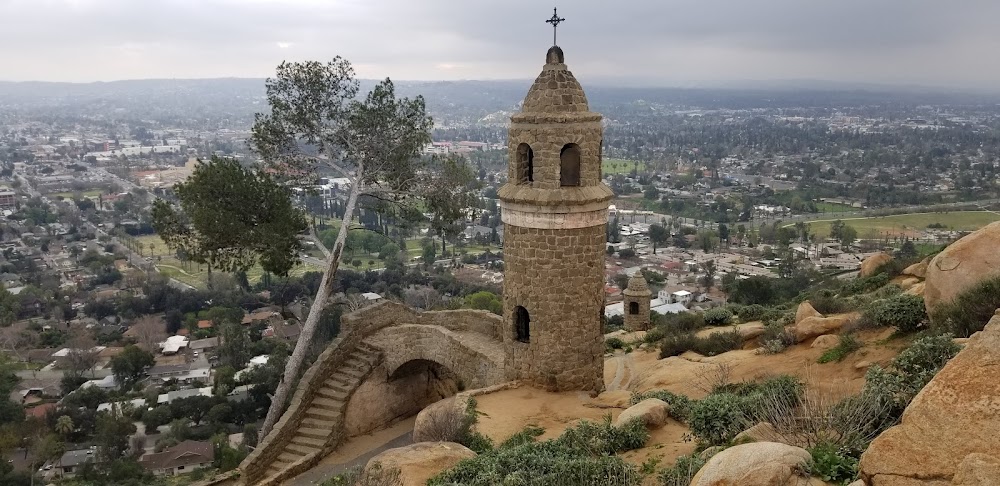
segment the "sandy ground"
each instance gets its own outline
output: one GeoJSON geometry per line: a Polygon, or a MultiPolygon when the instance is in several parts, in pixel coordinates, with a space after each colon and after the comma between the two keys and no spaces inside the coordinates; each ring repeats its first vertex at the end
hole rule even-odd
{"type": "MultiPolygon", "coordinates": [[[[839,363],[818,364],[817,360],[824,350],[811,348],[809,342],[794,346],[778,355],[761,355],[752,350],[737,350],[714,357],[705,357],[692,353],[660,360],[656,349],[638,349],[626,355],[622,353],[606,357],[604,373],[607,391],[593,398],[584,393],[550,393],[527,386],[477,397],[478,409],[485,415],[480,419],[479,430],[498,443],[530,424],[546,429],[542,439],[558,436],[569,426],[583,419],[598,421],[609,414],[614,418],[627,407],[631,393],[663,389],[697,398],[704,397],[721,375],[728,375],[728,382],[753,380],[779,374],[789,374],[800,377],[810,389],[818,390],[829,396],[844,396],[858,392],[864,383],[865,369],[854,366],[861,362],[887,364],[908,343],[903,340],[886,341],[892,330],[860,332],[857,336],[866,345],[839,363]]],[[[684,441],[688,430],[683,424],[670,420],[666,426],[652,432],[646,448],[622,454],[625,459],[634,464],[641,464],[651,458],[657,458],[661,464],[671,464],[677,456],[691,453],[695,448],[695,442],[684,441]]],[[[615,334],[628,342],[630,336],[615,334]]]]}

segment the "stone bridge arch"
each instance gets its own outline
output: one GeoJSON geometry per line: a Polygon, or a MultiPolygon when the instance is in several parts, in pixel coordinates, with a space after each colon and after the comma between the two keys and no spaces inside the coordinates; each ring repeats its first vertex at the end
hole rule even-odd
{"type": "MultiPolygon", "coordinates": [[[[502,317],[487,312],[467,310],[418,312],[396,302],[384,302],[343,316],[340,335],[328,347],[302,377],[289,406],[272,430],[240,465],[242,484],[265,485],[278,484],[310,468],[332,452],[348,437],[368,432],[394,419],[420,405],[420,400],[406,395],[412,388],[400,374],[400,370],[412,363],[430,363],[457,375],[459,382],[457,388],[480,388],[510,381],[510,367],[506,364],[502,336],[502,317]]],[[[436,390],[421,390],[426,394],[436,390]]]]}

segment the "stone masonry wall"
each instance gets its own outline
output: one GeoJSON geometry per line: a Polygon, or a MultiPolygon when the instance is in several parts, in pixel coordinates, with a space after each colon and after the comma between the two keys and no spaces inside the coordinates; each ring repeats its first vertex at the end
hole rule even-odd
{"type": "Polygon", "coordinates": [[[647,291],[647,295],[629,295],[627,292],[624,296],[624,328],[629,331],[637,331],[648,330],[650,326],[650,312],[651,298],[647,291]],[[633,314],[630,312],[631,302],[638,302],[638,314],[633,314]]]}
{"type": "Polygon", "coordinates": [[[514,226],[506,226],[504,244],[505,268],[504,297],[504,342],[508,352],[508,365],[518,378],[553,391],[574,390],[600,391],[603,387],[603,335],[601,324],[603,309],[604,255],[606,238],[605,227],[601,226],[566,230],[525,228],[514,226]],[[525,307],[530,316],[530,343],[521,343],[516,340],[513,311],[516,305],[525,307]]]}
{"type": "Polygon", "coordinates": [[[341,333],[318,358],[316,362],[306,371],[292,397],[289,406],[272,430],[241,464],[240,468],[244,473],[245,483],[252,484],[261,480],[266,469],[282,452],[285,445],[291,440],[302,421],[306,410],[327,377],[343,365],[351,351],[357,347],[368,337],[387,327],[411,323],[435,324],[455,331],[481,333],[485,339],[494,339],[497,345],[501,343],[497,337],[502,326],[501,317],[484,311],[448,311],[419,313],[399,303],[387,301],[342,316],[341,333]]]}

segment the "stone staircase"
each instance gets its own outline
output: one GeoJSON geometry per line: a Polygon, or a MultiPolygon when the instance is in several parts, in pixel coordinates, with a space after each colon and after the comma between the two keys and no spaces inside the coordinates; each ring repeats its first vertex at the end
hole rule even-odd
{"type": "Polygon", "coordinates": [[[327,454],[343,439],[342,428],[347,406],[352,394],[379,362],[382,354],[379,349],[363,341],[349,352],[341,365],[328,375],[314,377],[314,382],[320,380],[310,402],[301,404],[301,419],[288,440],[269,444],[265,447],[281,448],[279,454],[267,454],[275,458],[264,470],[262,479],[248,478],[248,484],[278,484],[306,469],[327,454]]]}

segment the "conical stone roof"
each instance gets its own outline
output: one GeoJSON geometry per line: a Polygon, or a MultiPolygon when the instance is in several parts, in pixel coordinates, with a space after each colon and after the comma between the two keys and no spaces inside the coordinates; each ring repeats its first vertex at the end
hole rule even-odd
{"type": "Polygon", "coordinates": [[[583,88],[566,66],[562,49],[554,45],[547,53],[545,66],[525,97],[522,108],[522,113],[584,113],[589,112],[589,105],[583,88]]]}
{"type": "Polygon", "coordinates": [[[651,292],[646,281],[641,272],[637,272],[629,279],[627,287],[623,293],[626,295],[637,296],[650,296],[651,292]]]}

